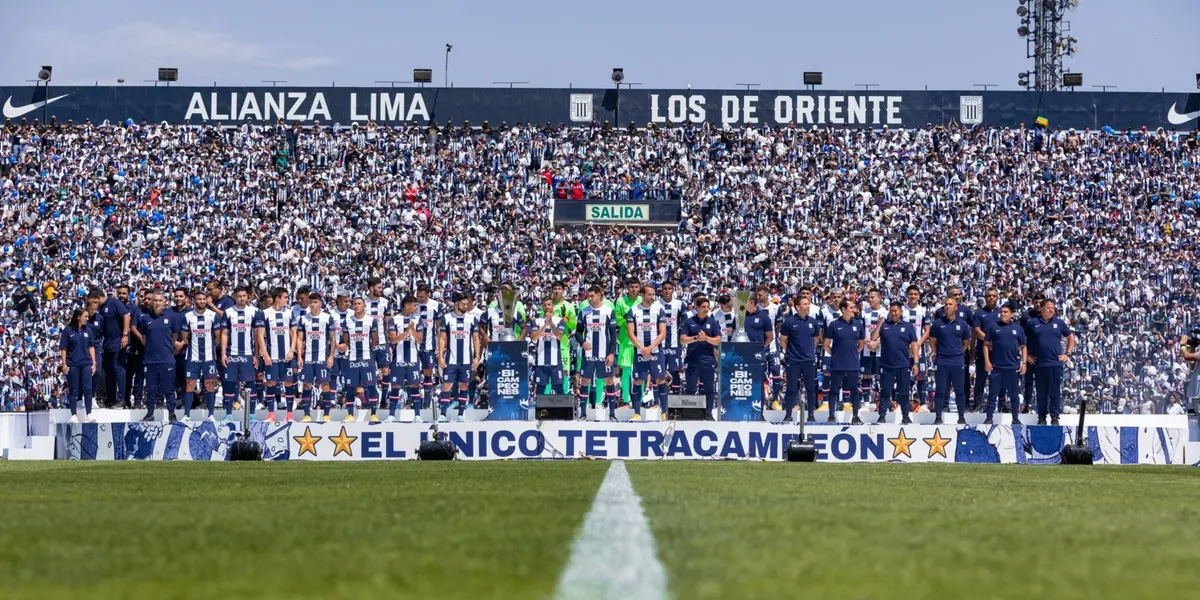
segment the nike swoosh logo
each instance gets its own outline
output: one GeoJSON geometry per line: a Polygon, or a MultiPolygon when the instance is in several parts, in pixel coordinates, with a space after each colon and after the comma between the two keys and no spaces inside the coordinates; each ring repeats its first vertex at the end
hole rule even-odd
{"type": "Polygon", "coordinates": [[[1200,118],[1200,110],[1188,113],[1181,114],[1176,111],[1176,104],[1173,103],[1169,111],[1167,118],[1168,122],[1174,125],[1180,125],[1195,119],[1200,118]]]}
{"type": "Polygon", "coordinates": [[[22,106],[13,106],[11,102],[12,98],[11,96],[7,99],[3,107],[3,116],[8,119],[14,119],[22,116],[30,112],[59,100],[68,96],[69,94],[64,95],[22,106]]]}

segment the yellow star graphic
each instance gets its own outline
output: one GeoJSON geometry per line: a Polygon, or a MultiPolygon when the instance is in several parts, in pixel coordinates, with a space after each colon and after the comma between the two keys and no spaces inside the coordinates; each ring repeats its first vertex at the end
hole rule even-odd
{"type": "Polygon", "coordinates": [[[906,438],[906,437],[902,428],[897,438],[889,438],[888,441],[894,446],[893,459],[898,457],[903,454],[910,458],[913,458],[910,449],[910,445],[916,441],[915,438],[906,438]]]}
{"type": "Polygon", "coordinates": [[[929,446],[929,453],[928,458],[932,458],[935,454],[939,454],[943,457],[948,458],[945,447],[951,440],[950,438],[942,438],[940,435],[940,430],[935,429],[935,435],[931,438],[924,438],[921,440],[929,446]]]}
{"type": "Polygon", "coordinates": [[[351,444],[357,440],[357,436],[347,436],[345,427],[343,425],[338,436],[330,436],[328,439],[335,443],[335,451],[333,456],[337,456],[343,452],[353,457],[353,454],[351,448],[351,444]]]}
{"type": "Polygon", "coordinates": [[[303,436],[293,436],[293,440],[300,445],[298,456],[304,456],[305,452],[310,453],[314,456],[318,456],[315,450],[316,443],[323,439],[321,436],[312,436],[310,429],[311,428],[306,426],[303,436]]]}

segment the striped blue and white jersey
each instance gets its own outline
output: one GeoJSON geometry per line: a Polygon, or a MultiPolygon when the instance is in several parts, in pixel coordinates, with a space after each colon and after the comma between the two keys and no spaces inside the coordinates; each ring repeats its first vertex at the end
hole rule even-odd
{"type": "Polygon", "coordinates": [[[445,334],[446,338],[445,358],[447,365],[471,365],[474,358],[474,342],[479,326],[478,317],[470,314],[457,314],[452,312],[443,316],[441,323],[441,333],[445,334]]]}
{"type": "MultiPolygon", "coordinates": [[[[395,344],[392,344],[391,360],[393,364],[413,365],[419,363],[419,345],[415,337],[408,337],[395,344]]],[[[403,334],[411,329],[414,334],[423,334],[426,329],[426,325],[422,320],[419,311],[410,315],[396,314],[389,319],[388,326],[388,333],[403,334]]]]}
{"type": "MultiPolygon", "coordinates": [[[[875,330],[880,326],[887,316],[887,310],[883,307],[876,309],[870,308],[869,304],[864,304],[861,311],[860,318],[864,321],[866,328],[865,332],[866,340],[870,341],[875,330]]],[[[864,343],[864,348],[862,352],[862,356],[867,357],[880,357],[880,350],[871,351],[864,343]]]]}
{"type": "Polygon", "coordinates": [[[388,317],[391,313],[389,300],[382,296],[377,299],[366,298],[366,313],[372,317],[376,327],[376,347],[383,347],[387,346],[387,340],[386,336],[388,317]]]}
{"type": "Polygon", "coordinates": [[[363,361],[371,359],[373,346],[371,336],[376,327],[374,318],[366,313],[361,319],[352,314],[347,316],[342,331],[342,339],[348,346],[347,359],[352,362],[363,361]]]}
{"type": "MultiPolygon", "coordinates": [[[[336,307],[330,310],[330,314],[331,314],[338,332],[336,339],[341,340],[341,331],[346,327],[346,319],[354,313],[350,310],[340,311],[336,307]]],[[[340,351],[335,349],[335,358],[344,359],[348,353],[347,351],[340,351]]]]}
{"type": "Polygon", "coordinates": [[[290,308],[279,310],[272,308],[261,310],[259,321],[261,328],[265,329],[264,338],[267,355],[273,361],[280,361],[285,360],[287,355],[292,351],[293,339],[293,328],[295,324],[291,319],[293,313],[290,308]]]}
{"type": "Polygon", "coordinates": [[[251,357],[255,355],[254,329],[259,316],[259,309],[253,305],[249,305],[240,309],[235,306],[226,309],[221,327],[225,331],[227,352],[229,357],[251,357]]]}
{"type": "MultiPolygon", "coordinates": [[[[629,309],[626,319],[628,323],[633,324],[634,334],[640,341],[643,346],[649,346],[659,334],[659,326],[665,324],[664,313],[662,305],[654,302],[648,307],[640,302],[629,309]]],[[[655,355],[661,352],[661,345],[651,351],[655,355]]]]}
{"type": "Polygon", "coordinates": [[[418,303],[417,313],[425,325],[424,339],[421,345],[421,350],[427,352],[435,352],[437,347],[437,341],[442,316],[443,306],[437,300],[429,299],[424,304],[418,303]]]}
{"type": "Polygon", "coordinates": [[[586,304],[579,311],[577,315],[576,337],[581,347],[585,344],[590,344],[590,349],[582,349],[584,359],[591,360],[605,360],[608,356],[617,354],[618,334],[614,310],[611,306],[603,305],[597,309],[590,304],[586,304]]]}
{"type": "Polygon", "coordinates": [[[677,349],[681,347],[680,340],[680,333],[683,322],[686,318],[686,307],[682,300],[675,298],[668,302],[662,298],[658,298],[657,302],[662,309],[664,321],[667,327],[666,332],[666,337],[662,345],[663,348],[677,349]]]}
{"type": "Polygon", "coordinates": [[[779,340],[779,332],[781,328],[784,315],[781,304],[773,302],[768,302],[758,305],[759,310],[765,310],[771,323],[773,336],[767,351],[777,353],[780,351],[779,340]]]}
{"type": "Polygon", "coordinates": [[[499,339],[505,331],[512,334],[515,337],[518,330],[524,329],[520,313],[514,313],[511,327],[505,326],[503,315],[501,311],[498,307],[489,307],[482,315],[485,320],[482,324],[486,326],[489,337],[494,341],[499,339]]]}
{"type": "Polygon", "coordinates": [[[562,366],[561,351],[562,346],[559,340],[554,337],[555,333],[564,331],[564,321],[561,317],[552,316],[548,317],[540,317],[535,319],[531,331],[541,331],[543,335],[535,344],[533,358],[536,366],[562,366]]]}
{"type": "Polygon", "coordinates": [[[323,363],[328,359],[333,349],[333,341],[339,329],[335,317],[327,312],[322,312],[318,315],[314,315],[307,311],[299,317],[298,327],[303,342],[302,357],[305,363],[323,363]]]}
{"type": "Polygon", "coordinates": [[[189,341],[187,351],[186,360],[193,362],[208,362],[216,360],[216,354],[215,332],[218,328],[219,318],[215,311],[206,310],[202,313],[194,310],[184,315],[182,331],[189,334],[189,341]]]}

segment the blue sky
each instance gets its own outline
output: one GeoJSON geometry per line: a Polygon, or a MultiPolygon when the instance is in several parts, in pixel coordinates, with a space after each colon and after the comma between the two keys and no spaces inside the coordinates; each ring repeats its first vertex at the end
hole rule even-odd
{"type": "MultiPolygon", "coordinates": [[[[857,83],[879,84],[883,89],[966,89],[981,82],[1015,90],[1017,73],[1032,67],[1017,31],[1016,0],[849,0],[821,2],[774,0],[689,0],[574,2],[567,0],[453,0],[411,1],[207,0],[196,2],[128,0],[48,0],[44,2],[8,2],[3,14],[10,25],[0,40],[0,84],[13,85],[34,77],[40,64],[54,65],[54,82],[58,85],[136,83],[155,77],[157,66],[178,66],[184,85],[255,85],[272,78],[295,85],[371,86],[375,80],[408,80],[414,67],[432,67],[436,84],[443,82],[444,44],[452,42],[449,76],[455,86],[491,86],[494,81],[527,81],[536,87],[605,87],[612,67],[624,67],[629,82],[640,82],[643,88],[735,88],[737,83],[760,83],[763,89],[800,89],[803,70],[823,70],[827,89],[851,89],[857,83]]],[[[1123,91],[1195,90],[1195,73],[1200,71],[1200,0],[1083,0],[1069,18],[1081,52],[1066,65],[1085,74],[1085,85],[1110,84],[1123,91]]]]}

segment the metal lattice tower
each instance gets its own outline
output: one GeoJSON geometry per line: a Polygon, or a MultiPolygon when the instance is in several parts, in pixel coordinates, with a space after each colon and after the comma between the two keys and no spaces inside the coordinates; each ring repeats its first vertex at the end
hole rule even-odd
{"type": "Polygon", "coordinates": [[[1026,39],[1027,57],[1034,60],[1034,70],[1018,73],[1018,85],[1029,90],[1056,91],[1063,88],[1064,58],[1078,53],[1077,38],[1070,35],[1070,22],[1066,20],[1067,12],[1079,6],[1079,0],[1018,0],[1017,14],[1022,19],[1017,33],[1026,39]]]}

